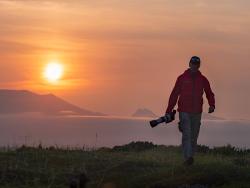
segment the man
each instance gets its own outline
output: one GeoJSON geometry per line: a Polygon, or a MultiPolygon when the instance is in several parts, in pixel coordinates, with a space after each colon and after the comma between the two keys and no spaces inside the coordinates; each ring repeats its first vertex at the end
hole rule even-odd
{"type": "Polygon", "coordinates": [[[202,108],[203,102],[203,97],[204,90],[209,104],[209,108],[208,112],[210,113],[214,112],[215,108],[215,101],[214,94],[211,89],[210,84],[208,80],[199,70],[201,61],[199,57],[193,56],[190,60],[189,64],[189,68],[182,74],[177,78],[175,85],[173,89],[169,98],[168,106],[166,110],[166,116],[169,116],[169,113],[172,111],[178,100],[178,107],[177,111],[179,112],[179,129],[182,133],[182,147],[184,158],[184,165],[192,165],[194,161],[193,156],[195,152],[201,123],[202,108]]]}

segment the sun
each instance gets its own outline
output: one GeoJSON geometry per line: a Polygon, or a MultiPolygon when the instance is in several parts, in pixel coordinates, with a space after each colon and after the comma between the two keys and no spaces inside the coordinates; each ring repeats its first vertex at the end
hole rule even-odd
{"type": "Polygon", "coordinates": [[[63,73],[63,67],[61,63],[57,62],[51,62],[47,64],[44,71],[44,75],[45,79],[49,81],[50,82],[54,83],[58,81],[62,77],[63,73]]]}

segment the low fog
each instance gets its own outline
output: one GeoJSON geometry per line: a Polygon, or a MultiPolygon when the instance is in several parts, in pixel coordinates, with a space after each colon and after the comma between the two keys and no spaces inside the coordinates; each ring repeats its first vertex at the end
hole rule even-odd
{"type": "MultiPolygon", "coordinates": [[[[27,145],[36,146],[40,143],[44,146],[58,146],[63,147],[67,146],[74,147],[100,147],[104,146],[111,147],[115,145],[119,145],[128,143],[132,141],[150,141],[156,144],[173,145],[180,145],[181,141],[181,134],[177,129],[178,118],[169,124],[162,124],[152,129],[149,124],[150,118],[114,117],[74,116],[48,116],[37,114],[24,114],[22,115],[5,115],[0,116],[0,130],[1,128],[0,139],[1,146],[8,146],[15,147],[23,144],[27,145]]],[[[250,148],[249,136],[250,134],[250,120],[207,120],[203,119],[199,137],[198,139],[198,143],[212,147],[230,144],[237,147],[244,148],[250,148]]]]}

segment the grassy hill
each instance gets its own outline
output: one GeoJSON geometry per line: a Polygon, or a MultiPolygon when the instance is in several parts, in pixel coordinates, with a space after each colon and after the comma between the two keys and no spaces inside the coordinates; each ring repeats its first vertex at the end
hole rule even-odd
{"type": "Polygon", "coordinates": [[[40,145],[39,147],[28,147],[24,146],[16,149],[8,148],[2,148],[0,154],[0,187],[9,188],[20,187],[31,188],[64,188],[69,187],[69,182],[78,181],[79,176],[85,173],[90,180],[87,184],[87,187],[107,187],[111,188],[115,187],[124,188],[142,187],[159,188],[186,188],[229,187],[233,188],[237,187],[250,188],[250,150],[240,150],[229,145],[224,147],[219,147],[211,149],[205,146],[199,146],[194,165],[190,167],[182,166],[182,155],[180,147],[174,146],[155,145],[149,142],[132,142],[126,145],[109,148],[100,148],[96,150],[89,148],[61,148],[53,147],[45,148],[40,145]]]}

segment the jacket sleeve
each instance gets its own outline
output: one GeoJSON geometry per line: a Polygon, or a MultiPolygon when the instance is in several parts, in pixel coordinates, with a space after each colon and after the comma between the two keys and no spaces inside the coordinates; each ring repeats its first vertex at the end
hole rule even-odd
{"type": "Polygon", "coordinates": [[[166,110],[166,114],[167,113],[173,112],[172,111],[176,104],[180,93],[181,85],[181,76],[179,76],[176,81],[175,85],[170,95],[168,103],[168,106],[166,110]]]}
{"type": "Polygon", "coordinates": [[[214,94],[211,89],[210,84],[207,78],[204,76],[204,89],[206,96],[206,97],[208,101],[209,106],[213,106],[215,109],[215,99],[214,94]]]}

